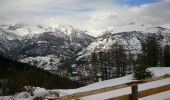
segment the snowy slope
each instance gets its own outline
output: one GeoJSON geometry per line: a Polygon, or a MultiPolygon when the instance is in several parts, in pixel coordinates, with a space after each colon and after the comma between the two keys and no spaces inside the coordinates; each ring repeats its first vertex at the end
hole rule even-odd
{"type": "Polygon", "coordinates": [[[32,57],[28,57],[20,60],[20,62],[26,62],[30,64],[39,67],[37,68],[41,68],[45,70],[51,70],[56,71],[57,69],[56,65],[57,67],[60,63],[60,58],[56,56],[52,55],[48,55],[46,56],[42,56],[32,57]]]}
{"type": "MultiPolygon", "coordinates": [[[[79,92],[87,91],[102,88],[117,85],[124,83],[130,82],[134,80],[132,80],[132,75],[129,75],[124,77],[113,79],[108,80],[94,83],[80,88],[75,89],[61,90],[56,89],[54,90],[46,90],[42,88],[36,87],[33,92],[33,96],[31,96],[29,92],[24,92],[18,93],[12,96],[10,96],[0,97],[0,100],[32,100],[37,97],[49,98],[53,98],[59,93],[60,96],[71,94],[79,92]]],[[[130,87],[126,88],[120,89],[114,91],[106,92],[90,96],[85,97],[80,99],[81,100],[102,100],[113,97],[120,96],[122,95],[131,93],[131,91],[130,87]]],[[[170,78],[169,78],[161,80],[152,82],[151,82],[139,85],[139,90],[143,90],[147,89],[161,86],[165,85],[170,84],[170,78]]],[[[164,92],[149,96],[139,99],[140,100],[170,100],[166,98],[170,98],[170,91],[166,91],[164,92]]],[[[154,77],[156,77],[167,74],[170,74],[170,67],[154,67],[147,69],[150,71],[154,74],[154,77]]]]}
{"type": "MultiPolygon", "coordinates": [[[[132,81],[132,75],[129,75],[124,77],[108,80],[91,84],[87,86],[76,89],[68,90],[60,90],[61,95],[66,95],[79,92],[87,91],[95,89],[103,88],[106,87],[120,84],[130,82],[132,81]]],[[[103,100],[109,98],[118,96],[131,93],[131,91],[130,87],[126,88],[125,88],[113,91],[102,93],[90,96],[88,96],[81,99],[83,100],[103,100]]],[[[170,84],[170,78],[166,79],[164,79],[159,81],[151,82],[144,84],[139,85],[139,90],[143,90],[155,87],[157,87],[165,85],[170,84]]],[[[156,77],[167,74],[170,74],[170,68],[162,67],[155,67],[147,69],[150,70],[154,75],[154,77],[156,77]]],[[[140,99],[142,100],[162,100],[170,97],[170,91],[168,91],[166,92],[150,96],[143,98],[140,99]]]]}

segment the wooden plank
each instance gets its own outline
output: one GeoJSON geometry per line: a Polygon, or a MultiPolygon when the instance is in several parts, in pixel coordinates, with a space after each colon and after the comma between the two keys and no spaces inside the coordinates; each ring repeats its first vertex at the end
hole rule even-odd
{"type": "Polygon", "coordinates": [[[159,87],[153,88],[146,90],[142,90],[144,91],[139,92],[139,96],[138,94],[139,98],[140,98],[151,95],[159,93],[170,90],[170,84],[168,85],[163,86],[159,87]]]}
{"type": "Polygon", "coordinates": [[[157,77],[150,79],[143,80],[139,81],[135,81],[131,82],[118,85],[107,87],[99,89],[93,90],[82,92],[76,93],[69,95],[64,96],[51,99],[49,100],[66,100],[77,99],[83,97],[92,95],[101,93],[111,91],[118,89],[124,88],[136,85],[137,84],[141,84],[150,82],[159,80],[167,78],[170,78],[170,75],[165,75],[163,76],[157,77]]]}
{"type": "MultiPolygon", "coordinates": [[[[148,96],[159,93],[164,92],[170,90],[170,84],[168,85],[158,87],[145,90],[141,91],[138,93],[138,97],[140,98],[148,96]]],[[[124,95],[120,96],[107,99],[108,100],[132,100],[131,96],[132,98],[132,94],[126,94],[128,95],[124,95]]]]}
{"type": "Polygon", "coordinates": [[[75,99],[87,96],[101,93],[114,90],[122,88],[129,87],[129,84],[120,84],[122,85],[118,85],[104,88],[94,90],[82,92],[71,94],[73,95],[68,95],[61,97],[56,98],[54,99],[50,99],[53,100],[68,100],[75,99]]]}
{"type": "Polygon", "coordinates": [[[105,100],[132,100],[132,98],[131,94],[127,94],[127,95],[120,96],[107,99],[105,100]]]}

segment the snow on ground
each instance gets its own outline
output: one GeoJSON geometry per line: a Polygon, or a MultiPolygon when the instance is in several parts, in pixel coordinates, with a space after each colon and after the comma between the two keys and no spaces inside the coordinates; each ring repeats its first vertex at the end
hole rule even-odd
{"type": "MultiPolygon", "coordinates": [[[[82,87],[77,89],[63,90],[61,90],[59,91],[60,95],[66,95],[78,92],[88,91],[90,90],[102,88],[111,86],[120,84],[125,83],[132,81],[132,75],[129,75],[124,77],[108,80],[91,84],[87,86],[82,87]]],[[[131,88],[129,87],[127,88],[119,89],[114,91],[106,92],[90,96],[88,96],[80,99],[85,100],[102,100],[113,97],[120,96],[122,95],[131,93],[131,88]]],[[[159,81],[151,82],[144,84],[139,85],[139,91],[147,89],[161,86],[165,85],[170,84],[170,78],[166,79],[160,80],[159,81]]],[[[162,67],[153,67],[148,69],[150,71],[154,74],[154,77],[156,77],[167,74],[170,74],[170,68],[162,67]]],[[[170,91],[168,92],[169,91],[165,92],[164,92],[157,95],[154,95],[143,98],[140,99],[142,100],[162,100],[170,97],[170,91]],[[158,96],[160,97],[157,97],[158,96]]]]}
{"type": "Polygon", "coordinates": [[[166,74],[170,74],[170,67],[154,67],[147,69],[153,73],[155,77],[161,76],[166,74]]]}
{"type": "MultiPolygon", "coordinates": [[[[88,96],[81,99],[85,100],[103,100],[109,98],[115,97],[127,94],[130,94],[131,92],[131,88],[129,87],[125,88],[124,88],[113,91],[107,92],[102,93],[90,96],[88,96]]],[[[139,91],[151,88],[156,87],[162,86],[170,83],[170,79],[164,79],[164,80],[153,82],[148,83],[140,85],[139,86],[139,91]]],[[[144,100],[162,100],[167,98],[170,97],[170,92],[166,93],[165,95],[161,96],[161,97],[160,99],[154,96],[149,96],[149,98],[145,97],[144,100]],[[153,98],[155,99],[150,99],[153,98]]],[[[143,98],[140,99],[143,100],[143,98]]]]}
{"type": "MultiPolygon", "coordinates": [[[[80,88],[74,89],[70,89],[62,90],[64,89],[56,90],[48,90],[41,88],[38,87],[34,89],[33,94],[32,96],[30,92],[24,92],[18,93],[12,96],[8,96],[0,97],[0,100],[33,100],[33,99],[38,97],[49,98],[55,97],[59,93],[60,96],[71,94],[79,92],[87,91],[102,88],[117,85],[124,83],[130,82],[134,80],[132,80],[132,75],[128,75],[120,78],[112,79],[104,81],[94,83],[80,88]]],[[[90,96],[87,96],[80,99],[82,100],[103,100],[105,99],[119,96],[131,93],[131,88],[129,87],[125,88],[124,88],[113,91],[107,92],[102,93],[90,96]]],[[[152,82],[151,82],[143,84],[138,85],[139,91],[144,90],[151,88],[157,87],[165,85],[170,84],[170,78],[169,78],[161,80],[152,82]]],[[[166,91],[164,92],[149,96],[139,99],[140,100],[170,100],[170,91],[166,91]]],[[[154,74],[154,78],[155,77],[161,76],[166,74],[170,74],[170,67],[153,67],[148,69],[150,71],[154,74]]]]}

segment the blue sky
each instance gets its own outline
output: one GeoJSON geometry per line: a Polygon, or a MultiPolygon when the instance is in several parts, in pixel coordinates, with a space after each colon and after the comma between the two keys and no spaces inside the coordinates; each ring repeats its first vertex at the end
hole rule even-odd
{"type": "Polygon", "coordinates": [[[160,1],[161,0],[112,0],[114,3],[115,1],[121,4],[125,4],[133,6],[137,6],[145,4],[152,3],[160,1]]]}
{"type": "Polygon", "coordinates": [[[115,25],[122,25],[134,22],[155,25],[157,25],[165,27],[170,28],[170,0],[0,0],[0,24],[22,23],[35,24],[53,25],[57,24],[70,25],[74,26],[78,28],[90,31],[99,31],[115,25]]]}

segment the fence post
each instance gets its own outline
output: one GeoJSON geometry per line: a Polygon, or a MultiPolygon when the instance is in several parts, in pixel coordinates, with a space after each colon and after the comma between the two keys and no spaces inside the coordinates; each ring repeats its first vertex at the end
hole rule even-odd
{"type": "Polygon", "coordinates": [[[138,84],[134,85],[131,87],[132,93],[132,100],[138,100],[138,85],[136,85],[138,84]]]}

